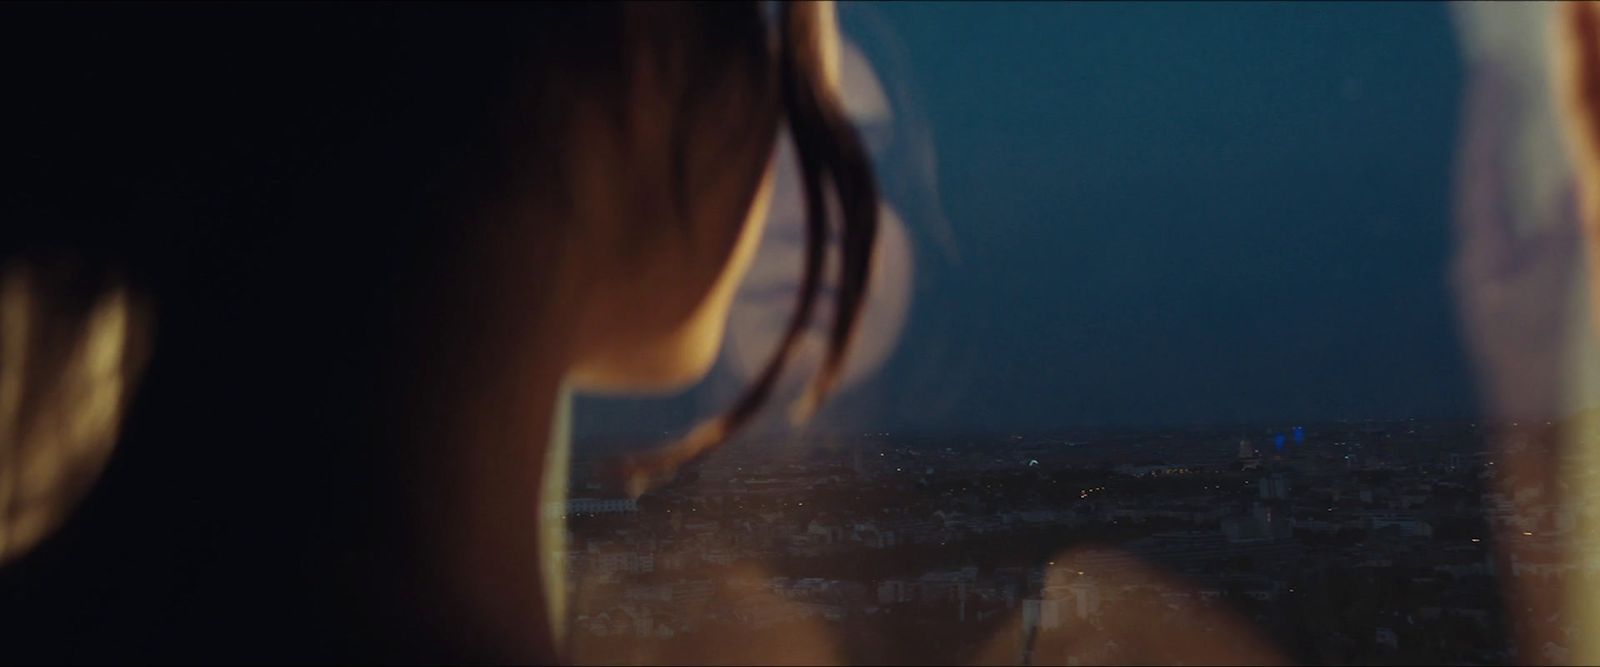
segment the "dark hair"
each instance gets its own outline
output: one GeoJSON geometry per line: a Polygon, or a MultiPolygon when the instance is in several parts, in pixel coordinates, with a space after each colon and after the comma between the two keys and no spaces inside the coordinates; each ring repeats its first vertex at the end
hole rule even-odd
{"type": "MultiPolygon", "coordinates": [[[[476,353],[452,348],[472,328],[493,324],[450,298],[480,287],[456,254],[470,236],[504,221],[457,227],[462,211],[533,190],[559,202],[565,175],[551,157],[578,97],[621,113],[630,58],[649,48],[707,47],[687,61],[689,89],[712,77],[746,76],[759,90],[751,113],[773,116],[733,130],[767,133],[763,155],[771,155],[781,112],[795,138],[805,183],[808,247],[803,292],[787,336],[763,374],[726,414],[671,448],[628,463],[633,480],[656,476],[724,441],[762,407],[814,308],[828,235],[842,239],[839,293],[826,364],[807,394],[814,403],[833,387],[860,308],[876,229],[876,192],[865,152],[823,77],[816,6],[781,4],[776,46],[758,3],[630,4],[80,4],[0,7],[0,59],[10,63],[0,136],[0,260],[70,259],[73,290],[115,276],[152,302],[154,335],[146,368],[107,471],[61,531],[0,574],[0,626],[12,629],[5,658],[205,660],[249,642],[258,660],[337,655],[343,646],[370,660],[372,643],[395,649],[394,660],[458,657],[454,650],[484,650],[471,629],[440,629],[438,615],[453,611],[393,582],[416,565],[388,548],[402,531],[379,498],[401,496],[423,513],[431,510],[415,475],[436,414],[400,412],[460,388],[461,377],[439,369],[476,353]],[[318,594],[365,607],[349,615],[307,595],[318,586],[352,587],[353,595],[318,594]],[[61,627],[95,637],[62,654],[61,627]],[[827,210],[830,191],[841,205],[837,221],[827,210]],[[307,635],[289,643],[284,622],[307,635]]],[[[693,180],[672,184],[691,198],[693,180]]],[[[694,105],[692,89],[671,102],[694,105]]]]}
{"type": "Polygon", "coordinates": [[[809,2],[787,2],[781,16],[779,71],[785,117],[795,143],[804,194],[806,239],[804,269],[797,307],[773,357],[726,414],[701,424],[682,440],[659,451],[624,458],[619,464],[625,486],[634,496],[689,461],[725,442],[760,410],[769,397],[813,313],[819,290],[824,253],[831,233],[839,233],[841,254],[837,308],[829,333],[829,348],[822,367],[796,406],[796,418],[808,418],[837,382],[864,300],[878,224],[877,189],[868,155],[834,90],[824,80],[820,17],[809,2]],[[836,226],[832,223],[828,202],[830,191],[837,199],[842,214],[836,226]]]}

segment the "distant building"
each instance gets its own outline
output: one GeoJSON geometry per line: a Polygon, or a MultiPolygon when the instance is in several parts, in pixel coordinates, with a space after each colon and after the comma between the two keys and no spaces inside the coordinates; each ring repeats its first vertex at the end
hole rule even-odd
{"type": "Polygon", "coordinates": [[[1386,529],[1396,529],[1400,534],[1410,537],[1427,538],[1432,537],[1433,530],[1430,524],[1412,517],[1384,513],[1386,514],[1369,514],[1365,517],[1368,522],[1369,530],[1375,532],[1386,529]]]}
{"type": "Polygon", "coordinates": [[[916,587],[914,583],[899,579],[890,579],[880,583],[878,587],[878,600],[880,604],[906,603],[915,600],[916,587]]]}
{"type": "Polygon", "coordinates": [[[1289,500],[1292,485],[1288,477],[1280,473],[1275,473],[1260,480],[1259,495],[1261,499],[1289,500]]]}
{"type": "Polygon", "coordinates": [[[589,498],[571,498],[566,501],[566,511],[567,515],[582,514],[600,514],[637,512],[637,503],[634,499],[622,498],[611,499],[589,498]]]}
{"type": "Polygon", "coordinates": [[[1099,613],[1101,597],[1098,584],[1091,580],[1048,586],[1040,591],[1040,597],[1024,600],[1023,617],[1024,626],[1042,630],[1051,630],[1059,628],[1069,615],[1078,619],[1091,619],[1099,613]]]}
{"type": "Polygon", "coordinates": [[[1074,609],[1076,616],[1080,619],[1087,619],[1097,614],[1100,607],[1100,597],[1098,585],[1091,581],[1077,582],[1067,585],[1074,603],[1074,609]]]}
{"type": "Polygon", "coordinates": [[[1247,439],[1241,439],[1238,446],[1237,460],[1241,469],[1246,470],[1250,470],[1259,469],[1262,464],[1262,458],[1254,443],[1247,439]]]}
{"type": "Polygon", "coordinates": [[[1221,523],[1222,532],[1230,543],[1281,540],[1292,536],[1291,517],[1282,511],[1276,511],[1269,505],[1256,504],[1249,515],[1225,517],[1221,523]]]}
{"type": "Polygon", "coordinates": [[[1025,628],[1034,628],[1038,630],[1053,630],[1061,626],[1061,608],[1064,600],[1058,598],[1052,599],[1025,599],[1023,606],[1023,624],[1025,628]]]}

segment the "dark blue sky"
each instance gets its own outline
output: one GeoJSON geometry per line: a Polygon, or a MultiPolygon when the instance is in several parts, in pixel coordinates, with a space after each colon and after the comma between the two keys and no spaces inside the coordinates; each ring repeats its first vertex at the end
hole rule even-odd
{"type": "MultiPolygon", "coordinates": [[[[1446,280],[1450,248],[1450,174],[1462,72],[1445,4],[887,4],[840,8],[844,26],[874,61],[901,63],[881,73],[909,90],[938,156],[938,196],[959,249],[960,263],[938,262],[932,244],[924,244],[919,297],[901,350],[875,382],[841,398],[831,421],[845,430],[952,432],[1046,431],[1088,425],[1150,425],[1469,415],[1476,402],[1446,280]]],[[[702,398],[644,402],[580,401],[580,434],[680,428],[716,406],[702,398]]],[[[914,213],[907,220],[921,235],[929,221],[914,213]]]]}

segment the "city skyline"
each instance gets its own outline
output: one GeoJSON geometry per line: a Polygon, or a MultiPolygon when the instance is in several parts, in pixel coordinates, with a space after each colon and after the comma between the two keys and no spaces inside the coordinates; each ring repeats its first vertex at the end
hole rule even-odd
{"type": "MultiPolygon", "coordinates": [[[[1520,663],[1502,587],[1586,575],[1594,565],[1549,549],[1575,531],[1583,503],[1556,503],[1501,475],[1498,452],[1510,441],[1538,436],[1535,425],[1515,429],[1409,420],[1261,430],[1115,432],[1071,447],[1023,438],[977,439],[929,448],[885,433],[846,439],[834,446],[728,448],[688,467],[681,478],[635,501],[612,498],[583,464],[574,468],[572,499],[565,503],[571,538],[561,559],[576,603],[569,618],[579,661],[639,664],[735,660],[783,638],[828,636],[842,655],[802,653],[814,661],[841,659],[860,664],[977,662],[1186,663],[1292,662],[1324,664],[1404,662],[1470,664],[1520,663]],[[1161,643],[1142,639],[1152,628],[1163,633],[1161,643]]],[[[1539,647],[1543,659],[1560,661],[1571,641],[1539,647]]],[[[817,640],[795,650],[817,651],[817,640]]]]}

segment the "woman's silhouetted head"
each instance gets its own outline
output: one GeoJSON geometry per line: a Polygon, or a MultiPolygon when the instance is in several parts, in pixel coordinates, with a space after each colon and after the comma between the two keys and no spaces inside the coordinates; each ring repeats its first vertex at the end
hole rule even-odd
{"type": "MultiPolygon", "coordinates": [[[[10,535],[25,503],[82,508],[52,536],[3,545],[6,628],[79,628],[106,641],[86,644],[78,657],[207,658],[250,641],[253,655],[554,657],[551,579],[537,572],[540,488],[561,463],[546,454],[563,389],[631,392],[669,390],[700,378],[715,357],[732,295],[758,238],[780,126],[794,134],[808,215],[804,286],[794,320],[767,368],[728,413],[657,453],[623,462],[616,470],[635,491],[722,441],[759,409],[814,306],[830,235],[840,239],[829,355],[802,409],[810,410],[835,381],[865,289],[876,224],[876,194],[863,149],[839,108],[831,6],[743,3],[586,3],[570,5],[22,5],[2,10],[0,50],[8,65],[0,256],[25,298],[0,315],[0,362],[29,371],[0,377],[0,466],[79,470],[68,484],[46,475],[31,495],[0,484],[0,526],[10,535]],[[61,374],[28,353],[61,330],[116,334],[116,384],[114,447],[77,447],[72,436],[41,437],[43,406],[80,399],[43,379],[61,374]]],[[[62,656],[44,632],[37,648],[62,656]]]]}

